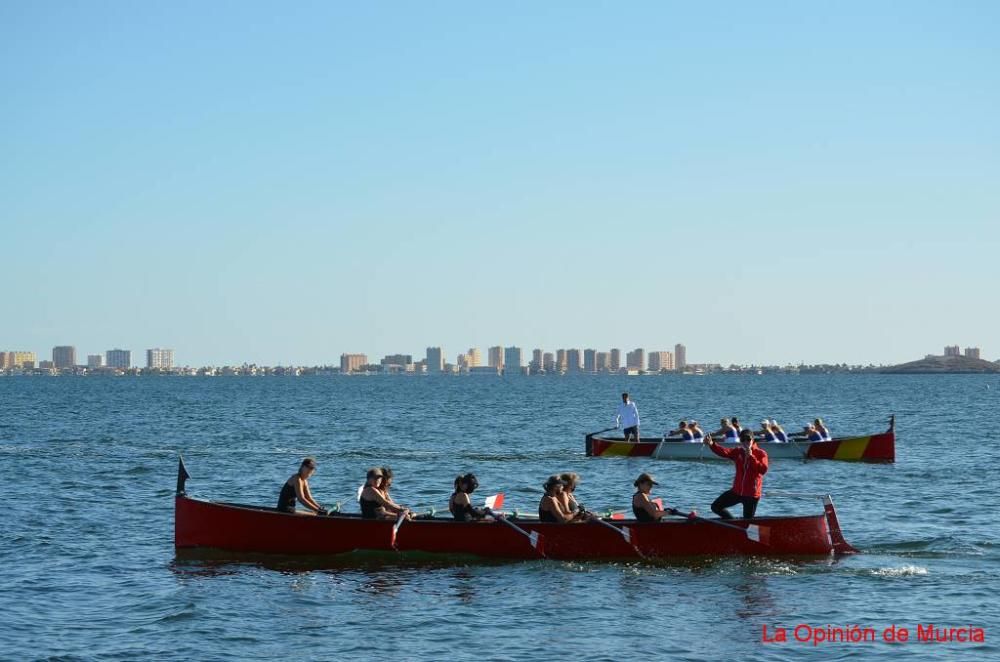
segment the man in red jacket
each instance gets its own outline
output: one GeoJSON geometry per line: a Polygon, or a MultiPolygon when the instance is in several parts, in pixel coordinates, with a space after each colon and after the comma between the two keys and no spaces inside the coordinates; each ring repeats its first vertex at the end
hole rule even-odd
{"type": "Polygon", "coordinates": [[[741,503],[743,507],[743,518],[753,518],[762,492],[763,475],[768,471],[768,454],[756,445],[752,431],[744,428],[739,436],[740,446],[736,448],[726,448],[715,443],[710,434],[703,440],[715,454],[732,460],[735,464],[736,470],[732,488],[721,494],[711,505],[711,510],[723,519],[732,519],[732,515],[725,508],[741,503]]]}

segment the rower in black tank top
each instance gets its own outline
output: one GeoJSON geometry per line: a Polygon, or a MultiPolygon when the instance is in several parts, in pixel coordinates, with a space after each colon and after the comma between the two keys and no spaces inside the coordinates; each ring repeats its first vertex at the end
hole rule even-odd
{"type": "Polygon", "coordinates": [[[359,502],[361,513],[363,519],[378,519],[378,514],[377,512],[380,504],[376,501],[362,498],[359,502]]]}
{"type": "Polygon", "coordinates": [[[277,510],[282,512],[291,513],[295,513],[296,493],[294,488],[287,480],[280,492],[277,506],[277,510]]]}
{"type": "Polygon", "coordinates": [[[550,511],[539,508],[539,522],[545,522],[558,523],[559,521],[550,511]]]}
{"type": "Polygon", "coordinates": [[[635,517],[637,521],[642,522],[647,522],[656,521],[649,514],[646,510],[633,505],[633,512],[635,517]]]}

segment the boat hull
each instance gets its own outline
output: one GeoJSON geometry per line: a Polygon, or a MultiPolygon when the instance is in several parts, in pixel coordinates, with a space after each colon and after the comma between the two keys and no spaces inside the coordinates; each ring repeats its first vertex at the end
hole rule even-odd
{"type": "MultiPolygon", "coordinates": [[[[846,437],[820,442],[796,441],[786,443],[758,442],[759,446],[767,452],[770,459],[829,460],[891,463],[895,461],[895,431],[891,428],[886,433],[864,436],[846,437]]],[[[597,457],[648,457],[656,459],[687,460],[721,460],[725,459],[713,453],[702,444],[677,440],[643,439],[638,442],[628,442],[621,438],[602,437],[596,434],[590,434],[585,437],[586,455],[597,457]]],[[[739,443],[720,443],[723,447],[736,448],[739,443]]]]}
{"type": "Polygon", "coordinates": [[[283,513],[273,509],[205,501],[179,494],[175,500],[175,546],[177,550],[221,550],[237,553],[320,556],[347,554],[353,552],[412,552],[505,559],[612,560],[622,559],[754,555],[808,557],[854,552],[841,535],[832,503],[823,514],[787,517],[763,517],[750,520],[731,520],[739,528],[754,524],[768,531],[767,541],[752,540],[744,530],[720,526],[718,520],[677,520],[659,523],[614,521],[614,527],[627,527],[633,540],[629,543],[616,531],[596,523],[560,524],[513,520],[526,534],[538,533],[542,540],[542,552],[532,546],[527,537],[498,521],[460,522],[449,519],[419,519],[403,523],[393,541],[393,521],[366,520],[353,515],[313,516],[283,513]]]}

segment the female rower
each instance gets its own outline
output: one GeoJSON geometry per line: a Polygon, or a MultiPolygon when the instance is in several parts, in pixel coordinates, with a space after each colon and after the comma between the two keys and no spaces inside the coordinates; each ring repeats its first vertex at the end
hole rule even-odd
{"type": "Polygon", "coordinates": [[[366,481],[359,499],[363,519],[393,519],[401,513],[406,512],[409,516],[409,511],[395,503],[385,495],[388,493],[383,490],[384,478],[383,469],[375,467],[368,470],[366,477],[366,481]]]}
{"type": "Polygon", "coordinates": [[[303,514],[326,514],[326,510],[321,507],[312,497],[308,482],[309,478],[315,473],[316,463],[313,458],[307,457],[302,462],[297,472],[288,478],[288,480],[284,483],[280,492],[277,510],[288,513],[296,513],[296,499],[310,510],[303,514]]]}
{"type": "Polygon", "coordinates": [[[720,422],[721,426],[720,430],[715,433],[716,434],[724,437],[724,441],[736,443],[739,438],[739,430],[732,424],[728,418],[723,418],[720,422]]]}
{"type": "Polygon", "coordinates": [[[743,429],[743,427],[740,423],[737,417],[734,416],[730,418],[732,427],[736,430],[736,440],[738,441],[740,435],[743,429]]]}
{"type": "Polygon", "coordinates": [[[564,511],[561,500],[561,494],[565,485],[558,475],[551,475],[544,484],[545,493],[539,503],[538,511],[540,521],[544,522],[567,523],[573,521],[576,514],[564,511]]]}
{"type": "Polygon", "coordinates": [[[814,424],[807,424],[804,428],[804,432],[809,442],[814,442],[823,441],[823,435],[816,428],[814,424]]]}
{"type": "Polygon", "coordinates": [[[448,509],[457,521],[471,521],[483,519],[488,515],[484,508],[477,508],[472,505],[471,495],[478,486],[478,481],[475,475],[470,473],[456,477],[454,485],[455,490],[449,500],[448,509]]]}
{"type": "Polygon", "coordinates": [[[828,429],[825,425],[821,418],[816,418],[813,423],[815,427],[817,432],[822,436],[822,440],[826,441],[833,440],[828,429]]]}
{"type": "Polygon", "coordinates": [[[671,437],[681,436],[683,438],[688,428],[688,424],[685,420],[681,420],[678,425],[677,429],[670,430],[664,434],[664,440],[665,440],[671,437]]]}
{"type": "Polygon", "coordinates": [[[649,496],[653,485],[659,485],[649,473],[642,473],[634,482],[636,491],[632,499],[632,507],[636,520],[641,522],[646,521],[658,521],[663,517],[673,511],[657,508],[656,504],[652,502],[649,496]]]}
{"type": "Polygon", "coordinates": [[[779,443],[787,443],[789,440],[788,436],[775,419],[771,419],[770,424],[771,430],[775,437],[775,441],[779,443]]]}
{"type": "Polygon", "coordinates": [[[761,429],[762,441],[767,442],[776,442],[776,436],[773,431],[770,422],[767,418],[761,421],[761,429]]]}
{"type": "Polygon", "coordinates": [[[692,441],[696,443],[700,443],[704,437],[704,431],[700,427],[696,419],[688,422],[688,428],[692,434],[692,441]]]}
{"type": "Polygon", "coordinates": [[[678,430],[671,431],[671,436],[679,434],[682,442],[690,442],[694,441],[694,434],[692,428],[692,423],[683,420],[680,421],[678,430]]]}
{"type": "Polygon", "coordinates": [[[563,482],[564,486],[559,498],[561,506],[566,513],[574,514],[574,519],[580,520],[583,519],[589,519],[591,516],[578,502],[575,496],[575,490],[580,481],[580,477],[577,473],[571,472],[559,474],[559,479],[563,482]]]}
{"type": "Polygon", "coordinates": [[[399,505],[391,498],[390,491],[394,476],[392,469],[388,467],[381,467],[382,479],[378,487],[389,504],[389,507],[383,506],[383,508],[386,512],[387,517],[393,518],[400,513],[405,511],[410,518],[412,518],[412,513],[409,509],[399,505]]]}

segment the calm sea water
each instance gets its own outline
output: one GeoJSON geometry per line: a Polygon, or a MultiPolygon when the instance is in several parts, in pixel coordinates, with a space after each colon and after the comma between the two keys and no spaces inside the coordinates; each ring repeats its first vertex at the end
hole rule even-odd
{"type": "MultiPolygon", "coordinates": [[[[0,550],[0,659],[127,659],[455,659],[472,654],[487,659],[619,660],[630,655],[683,659],[885,656],[912,659],[997,659],[1000,630],[1000,531],[995,522],[1000,456],[996,435],[1000,380],[994,376],[777,376],[493,378],[0,378],[0,468],[3,478],[0,550]],[[729,464],[584,457],[583,433],[607,427],[621,390],[629,389],[638,403],[645,433],[659,433],[683,416],[709,422],[732,413],[751,423],[766,416],[797,424],[821,414],[837,435],[882,431],[891,412],[897,414],[897,464],[774,461],[764,488],[833,493],[847,538],[864,553],[834,561],[727,559],[664,564],[336,562],[313,568],[283,559],[258,563],[177,560],[172,544],[173,492],[178,452],[183,451],[190,471],[189,492],[201,497],[273,505],[282,482],[305,455],[316,456],[320,468],[310,483],[321,504],[348,503],[370,464],[394,467],[396,499],[415,508],[443,510],[456,473],[476,471],[483,495],[504,490],[508,507],[534,511],[545,476],[564,469],[582,473],[581,499],[590,509],[627,508],[635,475],[653,471],[668,502],[703,511],[733,477],[729,464]],[[800,624],[885,628],[894,625],[912,630],[910,643],[796,643],[791,629],[800,624]],[[917,624],[985,627],[986,644],[915,642],[917,624]],[[763,626],[789,628],[789,643],[762,643],[763,626]]],[[[773,498],[762,501],[760,514],[819,512],[819,502],[773,498]]]]}

